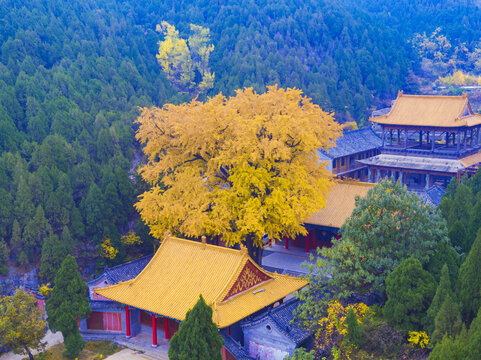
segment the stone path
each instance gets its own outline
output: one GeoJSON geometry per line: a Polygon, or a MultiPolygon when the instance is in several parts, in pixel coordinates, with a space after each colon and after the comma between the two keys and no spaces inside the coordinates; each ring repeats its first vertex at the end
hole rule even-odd
{"type": "MultiPolygon", "coordinates": [[[[47,344],[46,349],[47,349],[54,345],[61,343],[63,343],[63,337],[61,333],[61,332],[52,333],[49,329],[45,336],[42,340],[43,342],[47,342],[47,344]]],[[[27,356],[25,355],[17,355],[10,352],[0,356],[0,360],[19,360],[23,359],[27,356]]],[[[36,354],[38,352],[32,351],[32,354],[36,354]]]]}

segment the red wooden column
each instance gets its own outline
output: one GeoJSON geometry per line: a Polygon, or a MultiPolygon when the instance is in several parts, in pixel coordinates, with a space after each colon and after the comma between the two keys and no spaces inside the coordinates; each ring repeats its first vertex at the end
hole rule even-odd
{"type": "Polygon", "coordinates": [[[310,249],[310,237],[309,230],[307,230],[306,241],[306,252],[309,253],[310,249]]]}
{"type": "Polygon", "coordinates": [[[164,317],[164,325],[165,335],[165,339],[169,340],[169,322],[167,317],[164,317]]]}
{"type": "Polygon", "coordinates": [[[129,339],[131,337],[130,320],[130,316],[129,307],[127,306],[125,306],[125,310],[126,328],[126,335],[129,339]]]}
{"type": "Polygon", "coordinates": [[[155,314],[152,314],[152,347],[156,347],[157,345],[157,332],[156,319],[155,314]]]}
{"type": "Polygon", "coordinates": [[[285,249],[289,249],[288,239],[286,235],[285,238],[285,249]]]}
{"type": "Polygon", "coordinates": [[[228,335],[231,336],[231,328],[229,325],[228,330],[228,335]]]}

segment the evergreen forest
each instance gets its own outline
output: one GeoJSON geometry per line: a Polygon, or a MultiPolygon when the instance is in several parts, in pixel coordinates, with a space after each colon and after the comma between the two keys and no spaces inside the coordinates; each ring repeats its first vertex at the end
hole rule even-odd
{"type": "Polygon", "coordinates": [[[398,0],[391,2],[376,0],[319,1],[303,0],[256,1],[106,0],[5,0],[0,3],[0,272],[8,273],[7,265],[27,270],[42,263],[41,274],[46,282],[51,281],[63,258],[70,253],[77,257],[82,268],[89,265],[88,273],[100,268],[152,252],[156,244],[132,207],[137,197],[147,186],[135,172],[142,156],[134,137],[139,107],[172,103],[178,104],[190,99],[189,95],[179,91],[162,71],[156,58],[163,35],[156,27],[164,21],[174,26],[182,37],[188,37],[191,23],[208,29],[213,47],[209,67],[215,77],[213,87],[199,96],[202,101],[221,92],[228,97],[234,95],[236,89],[251,87],[259,93],[265,92],[267,84],[299,88],[324,110],[334,113],[337,120],[366,123],[371,111],[389,104],[400,89],[412,94],[428,89],[438,77],[448,77],[459,71],[477,76],[481,70],[481,10],[475,2],[398,0]],[[121,237],[134,231],[142,245],[134,247],[121,237]],[[446,50],[441,58],[436,50],[438,45],[446,50]],[[109,257],[110,246],[119,252],[109,257]],[[99,257],[103,249],[108,256],[99,257]]]}

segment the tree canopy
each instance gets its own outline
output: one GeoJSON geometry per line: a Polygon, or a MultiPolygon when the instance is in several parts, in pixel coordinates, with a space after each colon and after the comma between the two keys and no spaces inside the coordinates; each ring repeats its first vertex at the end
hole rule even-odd
{"type": "Polygon", "coordinates": [[[393,326],[406,334],[410,331],[416,331],[424,329],[426,325],[426,312],[430,305],[435,294],[436,288],[436,284],[432,275],[423,269],[419,260],[412,258],[408,258],[398,265],[386,278],[386,292],[388,299],[383,309],[384,315],[393,326]]]}
{"type": "Polygon", "coordinates": [[[46,302],[46,308],[48,315],[48,322],[49,326],[52,331],[61,331],[64,338],[66,350],[63,355],[68,358],[76,358],[83,348],[84,343],[79,331],[77,320],[88,317],[91,311],[88,298],[86,297],[87,287],[80,274],[78,268],[75,258],[68,254],[62,263],[55,277],[55,284],[51,292],[51,296],[46,302]]]}
{"type": "Polygon", "coordinates": [[[29,358],[33,360],[31,350],[41,350],[45,347],[41,341],[46,332],[46,322],[43,320],[41,312],[37,306],[35,297],[26,293],[23,289],[18,289],[13,296],[7,297],[0,297],[0,344],[6,348],[11,347],[15,353],[22,354],[28,354],[29,358]]]}
{"type": "Polygon", "coordinates": [[[199,299],[195,306],[187,312],[185,320],[180,323],[179,329],[174,335],[170,341],[168,354],[170,360],[202,360],[206,359],[221,360],[222,358],[221,350],[224,343],[216,325],[212,320],[212,308],[206,304],[201,294],[199,299]]]}
{"type": "Polygon", "coordinates": [[[330,114],[323,111],[296,89],[279,89],[273,85],[266,93],[259,95],[251,89],[238,90],[236,96],[229,98],[219,95],[204,103],[195,100],[179,106],[167,105],[162,108],[143,108],[138,121],[140,125],[136,138],[144,145],[144,151],[148,158],[148,163],[140,169],[142,176],[153,187],[142,195],[136,206],[145,222],[149,225],[154,236],[161,238],[166,231],[193,236],[207,235],[212,236],[222,235],[224,240],[233,245],[251,237],[256,246],[261,246],[263,234],[268,233],[273,237],[290,236],[306,233],[301,221],[325,204],[325,197],[331,185],[325,165],[319,162],[318,149],[327,149],[339,135],[339,126],[330,114]]]}
{"type": "Polygon", "coordinates": [[[383,180],[369,191],[365,197],[356,199],[355,209],[340,229],[340,240],[332,239],[332,247],[320,249],[314,263],[308,265],[310,283],[305,290],[298,295],[303,302],[299,308],[298,315],[301,319],[311,324],[319,319],[330,298],[347,298],[353,294],[362,295],[384,291],[386,278],[398,264],[411,256],[425,265],[437,251],[439,242],[446,242],[449,247],[445,222],[437,210],[428,205],[424,205],[416,194],[410,192],[398,182],[383,180]],[[326,279],[326,273],[331,275],[326,279]]]}

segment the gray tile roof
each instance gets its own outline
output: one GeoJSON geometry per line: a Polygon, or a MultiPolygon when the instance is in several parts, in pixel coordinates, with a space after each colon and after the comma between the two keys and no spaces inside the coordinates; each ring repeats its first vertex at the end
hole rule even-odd
{"type": "Polygon", "coordinates": [[[244,320],[241,326],[244,329],[269,320],[274,322],[284,334],[298,346],[307,340],[311,335],[311,333],[302,328],[298,327],[296,323],[290,324],[293,319],[293,315],[299,304],[299,300],[294,298],[272,309],[269,308],[266,312],[254,318],[244,320]]]}
{"type": "Polygon", "coordinates": [[[356,130],[344,132],[342,136],[337,139],[335,147],[330,148],[327,152],[323,150],[319,151],[320,160],[328,160],[375,149],[381,147],[382,141],[380,137],[373,131],[371,127],[366,127],[356,130]]]}
{"type": "Polygon", "coordinates": [[[418,195],[425,204],[429,204],[435,207],[438,207],[441,202],[443,196],[445,192],[445,190],[440,187],[436,185],[433,185],[433,186],[426,190],[425,191],[417,192],[418,195]]]}
{"type": "Polygon", "coordinates": [[[111,268],[106,267],[103,273],[98,277],[89,281],[88,280],[88,284],[95,283],[99,280],[105,276],[111,284],[116,284],[121,281],[123,282],[135,278],[145,267],[149,262],[153,255],[148,255],[141,258],[133,260],[129,262],[119,265],[115,266],[111,268]]]}
{"type": "Polygon", "coordinates": [[[238,360],[254,360],[255,358],[249,356],[249,355],[245,348],[241,346],[241,344],[236,341],[224,331],[220,332],[224,340],[224,345],[227,350],[238,360]]]}
{"type": "Polygon", "coordinates": [[[370,158],[361,160],[356,160],[360,163],[368,165],[391,168],[407,169],[425,171],[429,171],[455,174],[459,170],[460,170],[466,167],[460,161],[455,159],[444,159],[424,157],[408,156],[384,154],[381,154],[370,158]]]}

